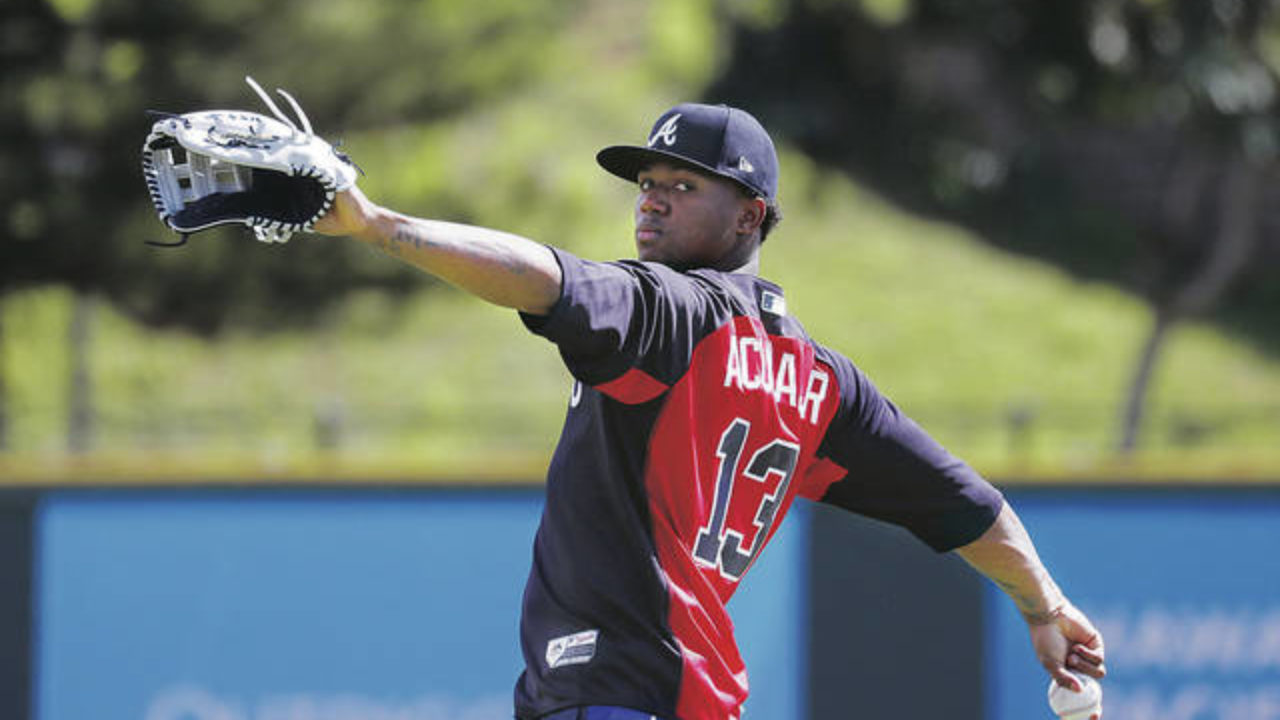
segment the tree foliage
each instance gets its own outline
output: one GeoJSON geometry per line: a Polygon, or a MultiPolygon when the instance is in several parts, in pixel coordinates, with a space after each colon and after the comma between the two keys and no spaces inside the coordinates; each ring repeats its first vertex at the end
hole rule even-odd
{"type": "Polygon", "coordinates": [[[1152,329],[1140,351],[1123,411],[1119,448],[1127,454],[1136,447],[1151,379],[1170,328],[1185,317],[1213,312],[1265,344],[1278,347],[1274,318],[1280,307],[1280,182],[1274,167],[1280,142],[1276,65],[1280,63],[1280,18],[1273,0],[1093,0],[1064,3],[1026,3],[1009,0],[791,0],[770,24],[741,24],[728,69],[711,94],[767,110],[783,131],[820,162],[847,171],[913,210],[968,225],[1002,247],[1046,258],[1080,275],[1120,284],[1147,298],[1153,309],[1152,329]]]}
{"type": "Polygon", "coordinates": [[[247,234],[231,230],[204,234],[182,251],[155,250],[141,243],[163,233],[150,210],[140,178],[138,153],[150,122],[143,112],[147,108],[178,112],[211,107],[258,108],[242,79],[250,73],[268,87],[283,86],[300,98],[318,129],[332,139],[367,128],[429,122],[491,99],[537,73],[545,35],[574,9],[573,4],[548,0],[510,0],[467,4],[441,0],[392,0],[370,4],[330,0],[255,2],[251,0],[14,0],[1,10],[0,126],[7,148],[0,160],[0,195],[7,200],[0,223],[0,292],[27,284],[59,283],[104,296],[133,315],[156,324],[177,324],[211,333],[229,320],[267,325],[310,318],[351,289],[374,286],[403,292],[422,283],[420,274],[375,259],[360,248],[337,242],[294,243],[279,249],[250,248],[247,234]]]}
{"type": "MultiPolygon", "coordinates": [[[[768,23],[740,23],[726,72],[708,95],[758,108],[818,161],[851,173],[912,210],[967,224],[1004,248],[1044,257],[1084,276],[1114,281],[1143,295],[1157,306],[1202,313],[1225,302],[1233,317],[1272,318],[1280,305],[1275,260],[1280,257],[1280,190],[1273,168],[1280,136],[1275,62],[1280,61],[1280,20],[1269,0],[1098,0],[1064,3],[933,0],[791,0],[768,23]],[[1234,250],[1226,246],[1238,239],[1241,216],[1250,237],[1234,250]]],[[[1256,337],[1267,337],[1271,321],[1255,325],[1256,337]]]]}

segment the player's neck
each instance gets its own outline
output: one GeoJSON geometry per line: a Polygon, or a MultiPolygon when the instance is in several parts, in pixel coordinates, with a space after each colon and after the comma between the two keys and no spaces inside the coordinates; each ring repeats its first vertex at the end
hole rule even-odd
{"type": "Polygon", "coordinates": [[[753,240],[738,245],[712,265],[713,269],[733,274],[759,275],[759,250],[760,246],[758,240],[753,240]]]}
{"type": "Polygon", "coordinates": [[[725,271],[734,274],[741,274],[755,276],[759,276],[759,257],[758,252],[753,252],[746,262],[737,267],[725,271]]]}

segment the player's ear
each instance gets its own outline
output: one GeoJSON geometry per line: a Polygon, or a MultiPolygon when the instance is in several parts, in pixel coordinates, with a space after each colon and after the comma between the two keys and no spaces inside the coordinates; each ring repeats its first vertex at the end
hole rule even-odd
{"type": "Polygon", "coordinates": [[[737,231],[741,234],[751,234],[759,229],[766,216],[767,205],[761,197],[744,197],[737,220],[737,231]]]}

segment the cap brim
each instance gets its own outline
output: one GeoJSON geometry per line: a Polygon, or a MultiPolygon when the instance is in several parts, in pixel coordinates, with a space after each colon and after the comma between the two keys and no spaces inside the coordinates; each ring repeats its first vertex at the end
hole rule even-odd
{"type": "Polygon", "coordinates": [[[607,171],[620,178],[633,182],[637,180],[639,171],[657,161],[665,161],[701,170],[712,175],[725,178],[741,184],[737,179],[722,173],[711,167],[691,160],[683,156],[647,147],[633,146],[610,146],[599,151],[596,156],[597,163],[607,171]]]}

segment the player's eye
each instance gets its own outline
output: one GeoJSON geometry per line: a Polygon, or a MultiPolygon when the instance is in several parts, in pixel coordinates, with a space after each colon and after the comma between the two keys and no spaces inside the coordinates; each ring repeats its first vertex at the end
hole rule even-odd
{"type": "MultiPolygon", "coordinates": [[[[683,180],[678,180],[673,182],[668,186],[672,192],[684,193],[695,190],[696,186],[691,181],[683,180]]],[[[641,192],[649,192],[659,188],[659,184],[654,180],[650,178],[642,178],[638,180],[638,187],[641,192]]]]}

